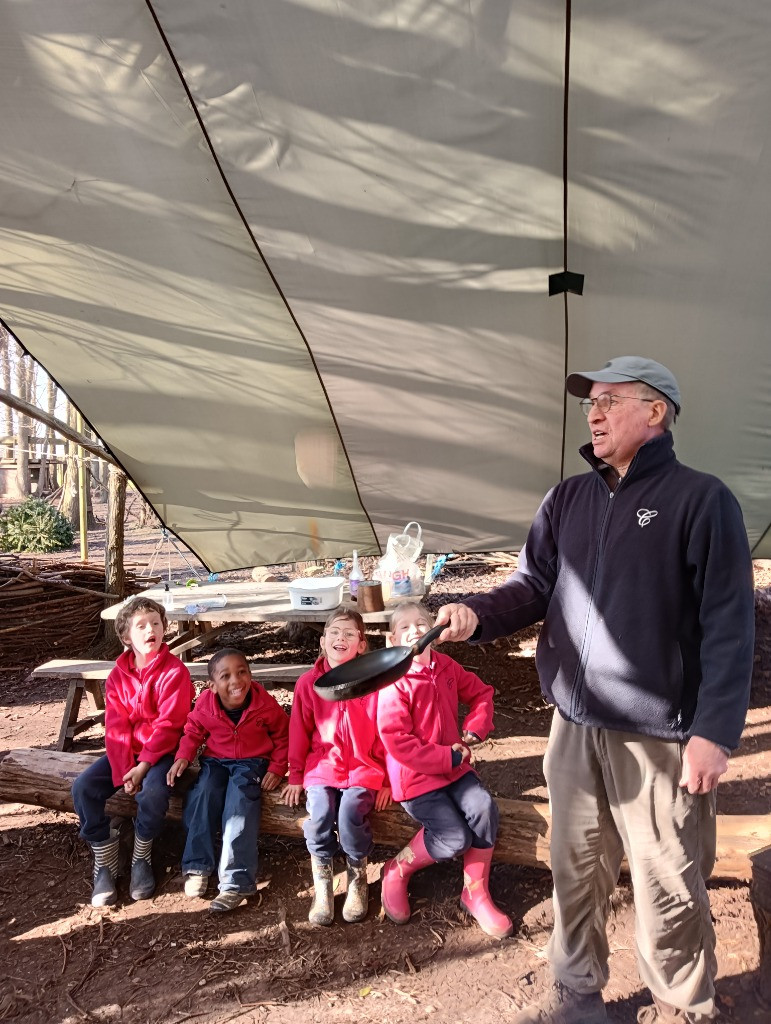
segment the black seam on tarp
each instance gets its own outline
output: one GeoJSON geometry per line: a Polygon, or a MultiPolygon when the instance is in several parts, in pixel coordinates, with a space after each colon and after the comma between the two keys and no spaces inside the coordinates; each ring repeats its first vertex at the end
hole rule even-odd
{"type": "MultiPolygon", "coordinates": [[[[567,272],[568,226],[568,128],[569,106],[570,69],[571,17],[571,0],[566,0],[565,9],[565,44],[563,98],[563,158],[562,163],[563,185],[563,271],[567,272]]],[[[563,387],[562,438],[560,464],[560,479],[564,480],[565,470],[566,437],[567,423],[567,389],[563,387]]],[[[567,378],[568,368],[569,336],[569,319],[568,294],[567,290],[563,293],[564,311],[564,360],[563,379],[567,378]]]]}
{"type": "Polygon", "coordinates": [[[358,502],[372,532],[378,552],[382,554],[382,549],[371,519],[362,499],[353,467],[341,430],[313,352],[288,300],[270,267],[233,191],[218,157],[213,144],[183,72],[152,4],[152,0],[145,0],[146,4],[177,73],[191,106],[212,158],[235,209],[253,245],[272,281],[305,346],[326,402],[347,463],[358,502]]]}

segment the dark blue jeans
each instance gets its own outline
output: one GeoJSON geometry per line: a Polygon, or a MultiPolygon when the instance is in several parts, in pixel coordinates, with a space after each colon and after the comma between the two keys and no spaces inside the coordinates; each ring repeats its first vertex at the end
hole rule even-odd
{"type": "Polygon", "coordinates": [[[499,815],[496,803],[475,774],[469,771],[459,779],[449,785],[403,802],[402,806],[425,830],[424,840],[427,851],[437,861],[449,860],[473,847],[479,849],[489,849],[493,847],[497,838],[499,815]]]}
{"type": "Polygon", "coordinates": [[[375,803],[376,790],[360,787],[342,789],[314,784],[306,789],[306,806],[309,816],[303,826],[307,847],[311,855],[321,860],[331,860],[340,848],[352,862],[357,863],[368,857],[373,847],[372,831],[368,816],[375,803]]]}
{"type": "MultiPolygon", "coordinates": [[[[103,755],[80,774],[72,784],[72,793],[75,810],[80,819],[80,837],[90,843],[98,843],[110,838],[109,818],[105,811],[105,802],[121,788],[114,785],[112,778],[112,770],[107,755],[103,755]]],[[[135,835],[142,840],[151,840],[158,836],[162,830],[171,792],[166,782],[166,775],[173,761],[173,754],[167,754],[150,768],[143,780],[141,789],[135,796],[137,811],[135,826],[135,835]]]]}
{"type": "Polygon", "coordinates": [[[219,890],[249,895],[255,892],[258,861],[257,843],[259,832],[262,793],[261,783],[270,762],[265,758],[225,759],[202,757],[199,777],[187,796],[183,820],[188,833],[182,860],[183,873],[211,875],[217,865],[216,838],[221,829],[222,847],[218,868],[219,890]]]}

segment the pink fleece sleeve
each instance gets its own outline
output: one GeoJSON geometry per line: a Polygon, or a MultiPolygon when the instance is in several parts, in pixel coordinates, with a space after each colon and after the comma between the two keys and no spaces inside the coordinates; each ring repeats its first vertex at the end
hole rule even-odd
{"type": "Polygon", "coordinates": [[[178,664],[158,685],[157,700],[158,713],[154,722],[151,735],[138,754],[137,760],[149,762],[152,766],[165,755],[175,751],[186,722],[195,692],[188,670],[180,660],[178,664]]]}
{"type": "Polygon", "coordinates": [[[273,741],[274,745],[269,764],[268,770],[281,777],[285,775],[287,771],[289,747],[289,717],[273,696],[265,692],[263,696],[265,706],[268,730],[273,741]]]}
{"type": "Polygon", "coordinates": [[[414,734],[414,729],[409,696],[393,684],[379,692],[377,719],[379,732],[386,751],[398,762],[413,771],[428,775],[440,775],[450,773],[452,766],[452,753],[451,746],[427,742],[414,734]]]}
{"type": "Polygon", "coordinates": [[[112,773],[113,784],[118,787],[123,785],[123,777],[135,764],[132,746],[132,727],[129,715],[129,710],[123,699],[122,677],[119,668],[114,668],[108,676],[105,687],[105,746],[112,773]]]}
{"type": "Polygon", "coordinates": [[[469,707],[469,712],[461,725],[463,732],[473,732],[483,740],[493,729],[493,703],[494,691],[493,687],[483,682],[480,677],[455,663],[454,672],[459,700],[469,707]]]}
{"type": "Polygon", "coordinates": [[[288,750],[289,776],[289,785],[302,785],[315,724],[313,714],[311,695],[311,688],[316,675],[309,671],[299,678],[295,687],[290,717],[288,750]]]}

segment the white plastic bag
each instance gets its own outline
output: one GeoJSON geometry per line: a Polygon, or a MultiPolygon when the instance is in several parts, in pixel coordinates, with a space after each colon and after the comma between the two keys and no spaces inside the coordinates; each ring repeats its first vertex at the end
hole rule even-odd
{"type": "Polygon", "coordinates": [[[415,563],[422,550],[421,528],[417,522],[407,523],[402,534],[391,534],[388,539],[386,553],[380,560],[373,574],[373,579],[382,582],[384,601],[422,594],[426,591],[423,580],[423,573],[415,563]],[[416,529],[415,535],[409,533],[411,526],[416,529]]]}

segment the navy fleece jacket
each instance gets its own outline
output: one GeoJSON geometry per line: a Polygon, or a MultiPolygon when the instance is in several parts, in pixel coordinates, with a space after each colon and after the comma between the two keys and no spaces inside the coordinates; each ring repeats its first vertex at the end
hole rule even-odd
{"type": "Polygon", "coordinates": [[[676,460],[670,432],[643,444],[614,492],[609,488],[589,443],[580,450],[594,471],[565,480],[548,493],[534,520],[516,572],[502,587],[466,600],[481,622],[471,641],[483,643],[544,619],[535,660],[545,697],[571,722],[675,740],[697,735],[734,750],[738,745],[748,705],[753,657],[754,623],[752,564],[739,504],[725,485],[715,477],[685,467],[676,460]]]}

